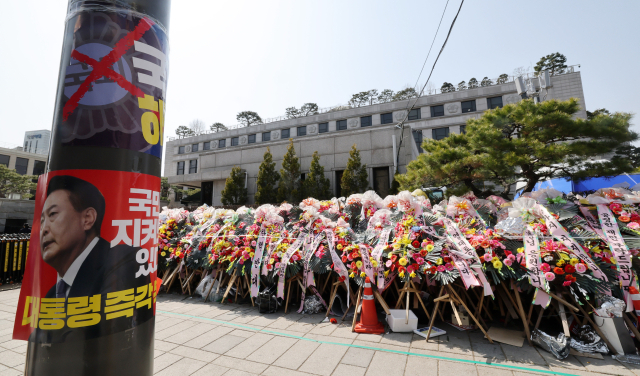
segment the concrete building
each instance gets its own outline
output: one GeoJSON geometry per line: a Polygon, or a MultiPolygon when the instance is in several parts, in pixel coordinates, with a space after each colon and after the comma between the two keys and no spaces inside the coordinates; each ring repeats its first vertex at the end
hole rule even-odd
{"type": "Polygon", "coordinates": [[[30,153],[45,155],[46,156],[49,152],[50,141],[51,137],[51,130],[37,130],[35,131],[29,131],[25,132],[23,151],[30,153]]]}
{"type": "Polygon", "coordinates": [[[0,163],[22,175],[38,175],[43,174],[46,170],[48,156],[45,154],[38,154],[25,152],[22,147],[10,148],[0,147],[0,163]]]}
{"type": "MultiPolygon", "coordinates": [[[[384,197],[389,189],[396,167],[399,173],[406,172],[406,165],[418,156],[423,138],[442,139],[450,134],[465,132],[465,124],[468,119],[480,117],[485,110],[521,101],[512,77],[506,83],[447,93],[429,95],[418,98],[413,110],[409,113],[404,132],[395,126],[407,115],[406,111],[416,99],[397,101],[353,108],[340,107],[324,110],[320,114],[299,118],[273,121],[247,127],[239,127],[216,133],[208,133],[181,139],[170,139],[166,144],[164,173],[170,184],[201,188],[203,203],[219,205],[221,192],[233,166],[239,166],[246,172],[249,203],[253,203],[257,176],[264,153],[269,146],[279,171],[289,138],[293,139],[296,152],[300,160],[303,177],[308,172],[313,152],[318,151],[334,194],[340,196],[339,181],[347,163],[351,146],[355,144],[360,151],[362,162],[367,165],[370,187],[384,197]]],[[[577,116],[586,118],[586,110],[580,72],[571,66],[564,75],[551,76],[551,87],[542,92],[541,99],[566,100],[573,97],[579,99],[582,107],[577,116]]]]}

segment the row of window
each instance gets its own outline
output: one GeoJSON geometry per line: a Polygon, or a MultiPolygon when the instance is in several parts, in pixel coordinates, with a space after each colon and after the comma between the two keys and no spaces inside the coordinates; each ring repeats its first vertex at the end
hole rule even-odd
{"type": "MultiPolygon", "coordinates": [[[[432,128],[432,139],[437,140],[442,140],[450,135],[450,131],[449,127],[444,127],[440,128],[432,128]]],[[[412,133],[415,142],[417,146],[420,153],[424,152],[421,147],[423,139],[423,135],[421,130],[413,130],[412,133]]],[[[462,134],[466,134],[466,125],[460,125],[460,131],[462,134]]]]}
{"type": "MultiPolygon", "coordinates": [[[[25,158],[16,157],[15,170],[18,174],[23,175],[27,175],[28,171],[28,167],[29,159],[25,158]]],[[[45,171],[46,165],[46,161],[39,161],[35,160],[32,174],[37,176],[43,174],[45,171]]],[[[4,165],[9,168],[10,156],[0,154],[0,164],[4,165]]]]}
{"type": "MultiPolygon", "coordinates": [[[[487,107],[490,109],[499,108],[503,107],[502,96],[487,98],[487,107]]],[[[461,102],[461,113],[476,112],[476,100],[461,102]]],[[[430,106],[431,113],[431,117],[445,116],[444,105],[438,105],[436,106],[430,106]]],[[[203,143],[203,150],[210,150],[212,142],[218,142],[218,148],[222,148],[226,147],[226,139],[206,142],[203,143]]],[[[410,120],[417,120],[421,119],[421,108],[410,110],[407,119],[410,120]]],[[[381,124],[388,124],[393,123],[393,113],[388,113],[380,114],[381,124]]],[[[372,126],[372,115],[360,117],[360,127],[366,127],[372,126]]],[[[347,120],[336,120],[336,129],[339,131],[347,129],[347,120]]],[[[446,132],[440,131],[436,134],[436,129],[434,129],[433,138],[438,140],[448,136],[448,127],[446,132]]],[[[328,122],[318,124],[318,133],[326,133],[329,131],[328,122]]],[[[301,126],[297,128],[297,136],[307,136],[307,126],[301,126]]],[[[280,129],[281,135],[281,139],[288,139],[290,136],[290,128],[280,129]]],[[[264,132],[262,135],[262,141],[271,141],[271,132],[264,132]]],[[[248,144],[256,143],[256,134],[252,134],[248,135],[248,144]]],[[[239,145],[239,137],[233,137],[231,140],[231,146],[235,146],[239,145]]],[[[179,146],[178,154],[185,154],[185,146],[179,146]]],[[[198,152],[198,144],[192,144],[192,152],[198,152]]],[[[441,130],[446,128],[437,128],[441,130]]]]}
{"type": "MultiPolygon", "coordinates": [[[[188,161],[189,163],[188,168],[189,166],[188,173],[191,174],[197,173],[197,159],[193,159],[188,161]]],[[[184,175],[185,173],[185,163],[186,161],[179,161],[177,164],[177,175],[184,175]]]]}

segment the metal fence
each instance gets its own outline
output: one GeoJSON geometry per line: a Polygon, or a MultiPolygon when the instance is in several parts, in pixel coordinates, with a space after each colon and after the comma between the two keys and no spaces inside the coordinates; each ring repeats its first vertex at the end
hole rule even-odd
{"type": "Polygon", "coordinates": [[[7,284],[20,283],[23,279],[27,256],[29,251],[30,234],[6,234],[0,235],[0,285],[7,284]]]}

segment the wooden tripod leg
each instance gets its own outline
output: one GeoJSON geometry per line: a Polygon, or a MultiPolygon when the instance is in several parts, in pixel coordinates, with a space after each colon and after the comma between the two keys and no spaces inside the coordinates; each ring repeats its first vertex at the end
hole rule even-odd
{"type": "Polygon", "coordinates": [[[534,329],[536,330],[538,329],[541,322],[541,320],[543,317],[544,312],[544,308],[541,306],[540,305],[540,310],[537,321],[536,322],[534,329]]]}
{"type": "Polygon", "coordinates": [[[527,319],[528,324],[530,325],[532,324],[531,320],[532,312],[533,314],[533,309],[535,305],[536,304],[532,303],[528,312],[527,319]]]}
{"type": "Polygon", "coordinates": [[[519,293],[516,286],[514,286],[514,293],[516,300],[518,309],[524,326],[525,333],[527,337],[527,340],[530,346],[533,347],[531,340],[530,336],[531,337],[527,318],[525,314],[523,306],[520,297],[519,293]]]}
{"type": "Polygon", "coordinates": [[[633,322],[629,318],[627,315],[627,313],[623,313],[623,317],[627,325],[632,332],[633,332],[637,339],[640,339],[640,333],[637,328],[633,325],[633,322]]]}
{"type": "MultiPolygon", "coordinates": [[[[436,316],[438,312],[439,304],[440,306],[440,301],[436,301],[436,303],[431,318],[428,331],[427,333],[426,340],[428,342],[436,316]]],[[[438,295],[438,297],[442,296],[444,290],[444,286],[442,286],[438,295]]]]}
{"type": "MultiPolygon", "coordinates": [[[[251,285],[247,274],[245,274],[245,278],[247,285],[248,293],[251,294],[251,285]]],[[[250,299],[253,307],[254,305],[255,307],[254,301],[254,297],[250,295],[250,299]]]]}
{"type": "Polygon", "coordinates": [[[558,308],[561,319],[564,335],[568,338],[570,337],[570,333],[564,305],[562,303],[558,303],[558,308]]]}
{"type": "Polygon", "coordinates": [[[285,314],[286,314],[288,310],[288,306],[290,298],[291,284],[292,284],[290,280],[288,283],[287,294],[285,300],[286,301],[285,306],[285,314]]]}
{"type": "Polygon", "coordinates": [[[223,296],[221,303],[224,304],[225,301],[237,277],[235,274],[231,276],[231,277],[226,290],[223,296]]]}
{"type": "Polygon", "coordinates": [[[211,284],[206,293],[205,297],[204,302],[206,302],[214,285],[215,285],[217,274],[217,270],[216,273],[213,275],[211,284]]]}
{"type": "Polygon", "coordinates": [[[493,341],[490,337],[486,331],[479,322],[475,316],[468,308],[465,303],[461,301],[461,300],[453,288],[447,286],[449,291],[450,295],[454,296],[462,305],[476,324],[478,326],[489,341],[491,343],[493,343],[493,341]]]}
{"type": "Polygon", "coordinates": [[[390,315],[390,311],[388,306],[384,299],[377,290],[373,290],[373,293],[375,297],[378,301],[387,315],[390,315]]]}
{"type": "MultiPolygon", "coordinates": [[[[224,277],[226,277],[224,273],[221,272],[220,275],[220,277],[217,289],[216,290],[216,294],[218,293],[222,284],[223,280],[223,279],[227,279],[224,277]]],[[[220,272],[221,270],[219,267],[218,271],[220,272]]]]}
{"type": "Polygon", "coordinates": [[[588,320],[590,324],[607,345],[610,350],[611,351],[617,355],[618,355],[618,353],[613,347],[609,341],[604,334],[591,318],[588,313],[584,310],[578,301],[577,302],[575,298],[571,293],[570,296],[572,299],[576,304],[576,306],[587,319],[588,320]]]}
{"type": "Polygon", "coordinates": [[[404,290],[408,289],[408,281],[402,289],[398,288],[397,289],[399,292],[399,297],[397,301],[397,303],[395,307],[397,309],[399,309],[403,303],[403,301],[402,299],[407,292],[407,294],[409,293],[404,290]]]}
{"type": "Polygon", "coordinates": [[[331,311],[337,290],[337,284],[334,284],[331,291],[329,304],[328,307],[325,317],[328,317],[331,311]]]}
{"type": "MultiPolygon", "coordinates": [[[[356,317],[357,316],[358,302],[362,301],[361,300],[363,286],[358,289],[358,294],[356,300],[355,298],[356,304],[354,310],[354,317],[356,317]]],[[[341,319],[341,321],[344,321],[349,310],[349,308],[347,308],[341,319]]]]}
{"type": "MultiPolygon", "coordinates": [[[[429,320],[431,318],[429,313],[422,299],[421,298],[420,293],[416,293],[417,300],[418,300],[429,320]]],[[[412,287],[417,290],[418,290],[413,282],[411,282],[412,287]]]]}
{"type": "Polygon", "coordinates": [[[351,328],[352,332],[354,332],[356,324],[359,311],[361,308],[360,303],[361,305],[362,293],[362,288],[360,288],[358,292],[358,294],[354,312],[354,317],[352,322],[352,326],[351,328]]]}

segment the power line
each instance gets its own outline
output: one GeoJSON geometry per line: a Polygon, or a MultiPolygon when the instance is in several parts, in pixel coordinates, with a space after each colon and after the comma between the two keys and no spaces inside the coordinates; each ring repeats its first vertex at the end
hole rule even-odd
{"type": "Polygon", "coordinates": [[[447,0],[447,2],[444,9],[440,20],[429,50],[422,67],[418,77],[415,84],[414,85],[414,90],[418,87],[418,83],[431,52],[437,36],[439,32],[440,27],[448,6],[449,0],[447,0]]]}
{"type": "MultiPolygon", "coordinates": [[[[429,75],[423,87],[411,106],[406,112],[403,120],[395,127],[399,127],[401,130],[401,134],[400,141],[398,147],[396,156],[396,160],[398,160],[403,138],[404,124],[408,117],[409,113],[414,107],[420,97],[424,91],[431,77],[437,63],[447,43],[458,16],[464,3],[464,0],[462,0],[459,8],[452,22],[446,38],[434,62],[429,75]]],[[[396,174],[398,171],[399,163],[396,163],[396,174]]],[[[434,38],[435,41],[435,35],[434,38]]]]}

